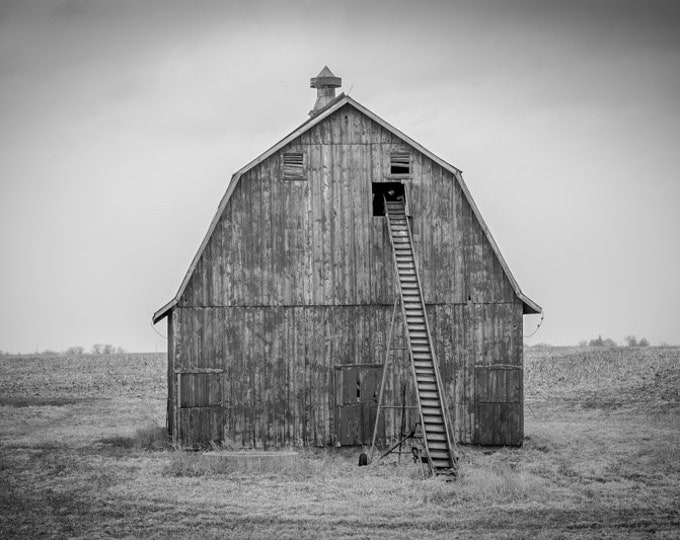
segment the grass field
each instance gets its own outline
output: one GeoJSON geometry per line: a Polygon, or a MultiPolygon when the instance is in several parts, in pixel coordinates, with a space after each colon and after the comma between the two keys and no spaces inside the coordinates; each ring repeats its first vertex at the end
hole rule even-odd
{"type": "Polygon", "coordinates": [[[298,456],[285,455],[255,462],[236,457],[174,451],[163,443],[165,361],[163,355],[132,355],[62,358],[0,357],[0,538],[347,538],[680,538],[680,348],[530,348],[525,352],[526,437],[523,449],[462,448],[461,478],[456,483],[424,477],[420,468],[404,459],[400,466],[392,460],[376,466],[356,467],[360,449],[299,450],[298,456]]]}

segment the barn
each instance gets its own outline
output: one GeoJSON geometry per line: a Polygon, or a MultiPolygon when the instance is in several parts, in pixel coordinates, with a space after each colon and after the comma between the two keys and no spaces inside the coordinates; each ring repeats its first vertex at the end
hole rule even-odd
{"type": "Polygon", "coordinates": [[[523,315],[540,313],[541,308],[521,292],[467,188],[460,170],[441,159],[346,94],[334,95],[341,82],[327,67],[310,82],[318,97],[305,122],[233,175],[206,234],[174,298],[153,315],[153,322],[168,321],[167,426],[174,440],[190,446],[220,441],[245,448],[370,444],[374,429],[379,443],[389,444],[418,423],[431,458],[451,459],[451,447],[455,442],[488,445],[521,445],[523,440],[523,315]]]}

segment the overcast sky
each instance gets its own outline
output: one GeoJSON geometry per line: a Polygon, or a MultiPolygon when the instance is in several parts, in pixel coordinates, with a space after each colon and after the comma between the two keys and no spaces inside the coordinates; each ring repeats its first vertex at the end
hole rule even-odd
{"type": "MultiPolygon", "coordinates": [[[[308,81],[327,64],[343,81],[343,91],[462,171],[471,192],[523,291],[545,309],[545,322],[529,343],[573,344],[600,334],[620,342],[629,333],[652,341],[680,344],[680,2],[647,0],[373,2],[161,1],[0,1],[0,350],[22,352],[107,342],[133,350],[165,350],[165,341],[150,327],[151,314],[173,297],[208,227],[232,174],[305,120],[316,96],[308,81]]],[[[537,318],[525,317],[525,335],[533,331],[537,318]]]]}

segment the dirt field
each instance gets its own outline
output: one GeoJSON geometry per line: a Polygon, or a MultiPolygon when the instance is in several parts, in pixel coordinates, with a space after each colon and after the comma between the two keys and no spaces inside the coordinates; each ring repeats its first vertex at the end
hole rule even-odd
{"type": "Polygon", "coordinates": [[[348,538],[680,538],[680,348],[605,349],[535,348],[526,350],[526,440],[522,449],[463,448],[460,481],[424,478],[418,466],[405,461],[357,468],[358,449],[300,451],[297,457],[284,456],[254,462],[171,450],[163,444],[165,360],[159,355],[64,358],[0,358],[0,538],[348,538]]]}

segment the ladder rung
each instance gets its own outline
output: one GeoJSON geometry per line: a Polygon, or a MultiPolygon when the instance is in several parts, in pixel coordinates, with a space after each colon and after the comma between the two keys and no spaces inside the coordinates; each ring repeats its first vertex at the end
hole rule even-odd
{"type": "Polygon", "coordinates": [[[432,359],[419,358],[417,359],[413,359],[413,364],[416,369],[424,369],[433,370],[434,368],[433,364],[432,359]]]}
{"type": "Polygon", "coordinates": [[[432,361],[421,360],[417,360],[419,361],[414,361],[414,366],[417,372],[426,372],[434,374],[434,367],[432,361]]]}
{"type": "Polygon", "coordinates": [[[421,397],[421,405],[423,408],[427,408],[438,409],[439,411],[440,403],[438,399],[434,399],[422,398],[422,395],[421,397]]]}
{"type": "Polygon", "coordinates": [[[449,449],[449,448],[445,442],[443,441],[436,441],[432,440],[432,441],[428,439],[427,442],[427,446],[431,449],[429,450],[433,450],[437,451],[437,450],[446,452],[448,455],[449,449]]]}
{"type": "Polygon", "coordinates": [[[433,368],[433,365],[431,359],[414,359],[414,366],[417,368],[433,368]]]}

